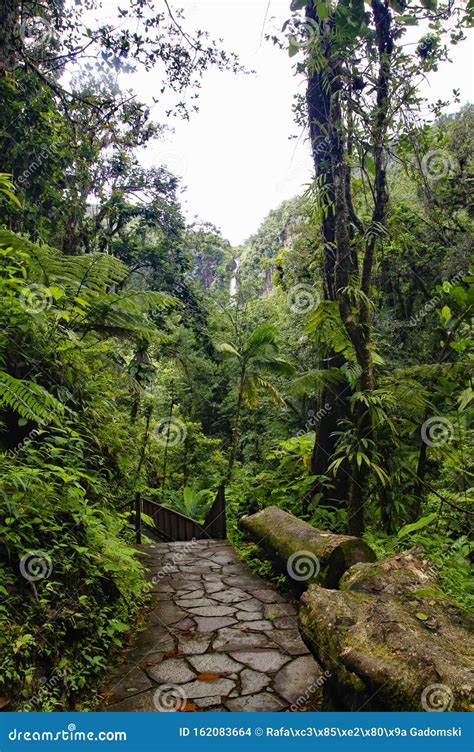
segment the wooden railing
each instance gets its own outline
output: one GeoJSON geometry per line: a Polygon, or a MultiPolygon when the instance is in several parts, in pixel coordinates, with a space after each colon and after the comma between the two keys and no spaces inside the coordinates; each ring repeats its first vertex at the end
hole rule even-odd
{"type": "Polygon", "coordinates": [[[141,512],[152,518],[154,525],[153,531],[161,537],[169,541],[182,541],[209,539],[226,539],[226,520],[224,487],[220,487],[218,491],[214,502],[205,519],[204,523],[202,524],[191,518],[147,499],[136,498],[135,513],[136,542],[141,543],[140,531],[142,526],[141,512]]]}
{"type": "Polygon", "coordinates": [[[226,539],[226,512],[225,491],[224,486],[221,486],[218,491],[215,500],[206,517],[203,526],[207,537],[214,539],[226,539]]]}

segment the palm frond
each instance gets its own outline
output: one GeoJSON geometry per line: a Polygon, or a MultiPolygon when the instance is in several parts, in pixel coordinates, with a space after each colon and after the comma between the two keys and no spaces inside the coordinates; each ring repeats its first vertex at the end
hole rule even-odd
{"type": "Polygon", "coordinates": [[[277,376],[291,377],[294,373],[294,367],[287,361],[283,359],[275,357],[271,357],[267,358],[263,357],[264,358],[256,358],[252,360],[252,369],[259,372],[266,373],[277,376]]]}
{"type": "Polygon", "coordinates": [[[233,355],[240,359],[241,357],[240,353],[237,350],[231,343],[227,342],[222,342],[215,345],[217,352],[229,354],[233,355]]]}
{"type": "Polygon", "coordinates": [[[278,328],[275,324],[265,323],[258,326],[248,338],[245,348],[244,356],[247,360],[259,352],[268,348],[272,349],[276,349],[276,339],[278,332],[278,328]]]}
{"type": "Polygon", "coordinates": [[[251,409],[257,407],[258,403],[258,397],[260,390],[265,393],[274,401],[281,404],[284,404],[284,398],[275,386],[265,379],[260,374],[253,372],[248,372],[243,384],[242,393],[243,400],[246,406],[251,409]]]}

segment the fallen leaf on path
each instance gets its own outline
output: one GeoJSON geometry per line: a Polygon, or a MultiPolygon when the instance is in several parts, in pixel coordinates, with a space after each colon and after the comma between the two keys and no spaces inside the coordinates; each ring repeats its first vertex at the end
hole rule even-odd
{"type": "Polygon", "coordinates": [[[416,618],[422,621],[426,621],[431,617],[423,613],[419,612],[415,614],[416,618]]]}
{"type": "Polygon", "coordinates": [[[183,705],[177,708],[178,713],[179,712],[195,712],[197,709],[197,705],[191,702],[188,702],[183,705]]]}
{"type": "Polygon", "coordinates": [[[216,679],[221,678],[222,674],[206,673],[202,673],[197,675],[197,680],[204,681],[212,681],[216,679]]]}
{"type": "Polygon", "coordinates": [[[114,696],[113,692],[107,691],[105,691],[99,694],[99,696],[104,700],[107,702],[113,698],[114,696]]]}

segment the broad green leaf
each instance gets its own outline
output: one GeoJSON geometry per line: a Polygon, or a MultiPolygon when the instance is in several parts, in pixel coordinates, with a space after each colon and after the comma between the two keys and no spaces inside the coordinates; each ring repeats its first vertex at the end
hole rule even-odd
{"type": "Polygon", "coordinates": [[[421,612],[417,612],[415,615],[417,619],[421,620],[422,621],[427,621],[429,618],[429,616],[421,612]]]}
{"type": "Polygon", "coordinates": [[[458,407],[459,411],[464,410],[474,397],[474,391],[471,386],[462,391],[458,401],[459,405],[458,407]]]}
{"type": "Polygon", "coordinates": [[[396,12],[399,13],[403,13],[405,9],[405,6],[398,0],[389,0],[389,4],[392,9],[396,12]]]}
{"type": "Polygon", "coordinates": [[[416,522],[408,524],[402,527],[397,534],[397,538],[400,539],[411,533],[419,530],[429,525],[437,518],[438,514],[436,513],[431,513],[417,520],[416,522]]]}
{"type": "Polygon", "coordinates": [[[289,57],[292,57],[296,55],[300,51],[300,47],[295,36],[290,36],[289,41],[289,47],[288,49],[289,57]]]}
{"type": "Polygon", "coordinates": [[[321,3],[317,3],[316,9],[318,17],[322,20],[328,19],[329,15],[329,11],[328,6],[323,2],[319,2],[321,3]]]}
{"type": "Polygon", "coordinates": [[[395,19],[396,22],[400,24],[413,25],[418,25],[418,20],[416,16],[406,15],[402,16],[400,16],[396,18],[395,19]]]}

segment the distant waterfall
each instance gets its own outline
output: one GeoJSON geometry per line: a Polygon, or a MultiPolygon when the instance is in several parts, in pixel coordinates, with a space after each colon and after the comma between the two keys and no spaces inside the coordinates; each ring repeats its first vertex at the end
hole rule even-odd
{"type": "Polygon", "coordinates": [[[230,281],[229,290],[230,297],[232,298],[236,296],[238,285],[237,276],[240,268],[241,262],[240,258],[236,257],[234,260],[234,266],[233,275],[230,281]]]}

